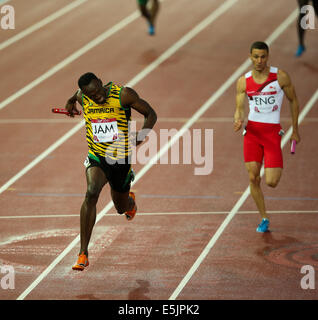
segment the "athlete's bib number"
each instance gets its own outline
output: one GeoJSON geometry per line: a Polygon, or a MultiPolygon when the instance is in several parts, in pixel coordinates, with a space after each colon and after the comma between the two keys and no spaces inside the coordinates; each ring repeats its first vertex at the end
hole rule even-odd
{"type": "Polygon", "coordinates": [[[110,142],[118,140],[118,131],[117,122],[115,118],[111,119],[92,119],[91,122],[93,137],[94,142],[101,143],[110,142]]]}
{"type": "Polygon", "coordinates": [[[277,110],[278,110],[278,104],[277,106],[276,100],[274,96],[269,96],[263,95],[265,96],[258,95],[260,96],[255,96],[253,97],[254,107],[254,111],[262,113],[266,113],[273,112],[277,110]]]}

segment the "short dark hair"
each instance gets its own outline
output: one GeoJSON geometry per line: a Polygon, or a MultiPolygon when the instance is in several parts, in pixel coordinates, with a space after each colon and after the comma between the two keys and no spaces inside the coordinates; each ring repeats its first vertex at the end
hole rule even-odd
{"type": "Polygon", "coordinates": [[[97,76],[93,73],[91,72],[90,72],[83,74],[78,80],[78,85],[81,90],[84,86],[86,86],[93,80],[98,80],[97,76]]]}
{"type": "Polygon", "coordinates": [[[268,54],[269,50],[269,48],[267,44],[265,42],[257,41],[253,43],[250,48],[250,53],[252,53],[252,50],[255,49],[266,50],[268,54]]]}

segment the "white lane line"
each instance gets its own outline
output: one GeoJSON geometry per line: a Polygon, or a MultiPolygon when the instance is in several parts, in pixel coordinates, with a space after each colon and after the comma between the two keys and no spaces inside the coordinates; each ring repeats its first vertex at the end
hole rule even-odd
{"type": "MultiPolygon", "coordinates": [[[[39,84],[54,74],[59,71],[67,65],[72,62],[91,49],[99,44],[106,39],[122,29],[137,18],[140,15],[138,11],[135,11],[134,13],[120,21],[120,22],[96,38],[80,49],[38,78],[25,87],[15,93],[0,104],[0,109],[3,108],[13,101],[32,89],[39,84]]],[[[61,145],[84,126],[84,120],[83,120],[75,126],[64,135],[30,163],[8,181],[0,187],[0,194],[2,193],[9,187],[41,161],[49,154],[61,145]]]]}
{"type": "MultiPolygon", "coordinates": [[[[80,236],[78,235],[65,249],[40,275],[35,281],[31,283],[29,287],[22,293],[20,295],[16,300],[22,300],[41,282],[52,270],[74,247],[80,241],[80,236]]],[[[98,214],[96,218],[96,223],[113,207],[113,203],[109,202],[98,214]]],[[[228,0],[219,7],[226,7],[230,8],[228,5],[230,2],[233,6],[238,0],[228,0]]],[[[151,166],[147,166],[148,170],[143,170],[142,174],[137,174],[134,181],[135,183],[142,177],[145,172],[149,170],[152,165],[151,166]]],[[[138,78],[138,82],[143,79],[137,76],[133,80],[129,82],[130,84],[135,83],[135,85],[138,78]]],[[[145,77],[149,72],[142,72],[145,77]]],[[[156,59],[158,60],[158,65],[164,61],[156,59]]],[[[214,11],[210,16],[215,15],[214,11]]],[[[153,157],[156,158],[156,156],[153,157]]]]}
{"type": "Polygon", "coordinates": [[[0,219],[24,219],[45,218],[65,218],[74,217],[79,218],[79,214],[74,214],[56,215],[52,214],[50,215],[37,215],[13,216],[0,216],[0,219]]]}
{"type": "Polygon", "coordinates": [[[14,176],[10,179],[3,185],[0,188],[0,194],[4,192],[7,189],[19,179],[28,172],[40,162],[61,145],[80,129],[83,125],[83,122],[81,122],[75,126],[59,139],[43,152],[14,176]]]}
{"type": "MultiPolygon", "coordinates": [[[[237,2],[237,0],[228,0],[219,7],[202,22],[191,30],[177,42],[168,49],[151,64],[151,70],[147,67],[142,70],[139,74],[126,84],[126,86],[132,86],[136,84],[167,59],[174,53],[181,48],[181,42],[183,46],[199,33],[199,31],[204,30],[201,28],[206,27],[214,21],[218,17],[237,2]],[[191,37],[188,36],[190,33],[191,37]],[[217,15],[214,13],[217,12],[217,15]]],[[[36,165],[48,155],[84,126],[84,120],[83,120],[63,136],[55,143],[36,158],[27,166],[3,185],[0,189],[0,194],[4,192],[9,187],[21,177],[36,165]]],[[[101,43],[101,37],[104,41],[107,34],[109,36],[124,27],[134,19],[136,18],[136,14],[133,14],[125,19],[98,38],[98,40],[94,40],[87,45],[90,48],[97,43],[101,43]]],[[[47,72],[35,81],[44,81],[43,77],[47,77],[47,72]]],[[[59,68],[65,67],[66,63],[61,63],[59,68]]],[[[139,16],[139,12],[137,12],[137,16],[139,16]]]]}
{"type": "MultiPolygon", "coordinates": [[[[249,193],[249,189],[248,187],[233,208],[209,242],[205,248],[196,261],[182,280],[170,297],[169,300],[175,300],[184,287],[198,268],[209,252],[215,243],[235,214],[248,197],[249,193]]],[[[250,59],[247,59],[233,74],[210,99],[212,103],[232,85],[251,64],[250,59]]],[[[265,41],[269,45],[277,39],[290,24],[294,22],[296,18],[298,13],[298,9],[295,9],[283,22],[279,26],[265,41]]],[[[208,109],[208,106],[205,106],[204,109],[208,109]]]]}
{"type": "MultiPolygon", "coordinates": [[[[69,123],[73,123],[71,122],[77,123],[81,121],[81,119],[71,118],[59,118],[61,117],[55,119],[51,118],[33,119],[35,118],[25,119],[0,119],[0,124],[36,124],[34,123],[43,124],[50,124],[69,123]]],[[[214,122],[217,123],[233,123],[233,117],[201,117],[195,122],[198,123],[214,122]]],[[[168,117],[170,118],[162,117],[158,117],[157,120],[158,124],[160,122],[183,123],[187,122],[191,117],[186,118],[178,117],[168,117]]],[[[308,117],[303,122],[310,123],[314,123],[318,122],[318,117],[308,117]]],[[[290,117],[280,117],[281,123],[286,122],[290,123],[290,117]]],[[[139,118],[134,121],[142,123],[145,120],[139,118]]]]}
{"type": "Polygon", "coordinates": [[[147,75],[154,70],[157,66],[170,57],[177,51],[197,35],[203,30],[220,16],[224,13],[235,4],[239,0],[227,0],[211,14],[205,19],[184,36],[171,47],[167,50],[159,57],[152,63],[147,67],[142,72],[135,76],[132,80],[127,83],[127,86],[132,86],[132,87],[147,75]]]}
{"type": "Polygon", "coordinates": [[[2,50],[7,47],[20,40],[34,32],[39,29],[50,23],[67,13],[74,9],[78,6],[87,1],[88,0],[76,0],[63,8],[59,10],[47,17],[29,27],[21,32],[1,43],[0,44],[0,50],[2,50]]]}
{"type": "MultiPolygon", "coordinates": [[[[198,258],[170,297],[169,300],[175,300],[199,267],[210,251],[227,226],[233,218],[245,201],[250,194],[250,190],[249,185],[243,194],[232,209],[221,225],[211,239],[198,258]]],[[[298,123],[300,124],[309,111],[317,100],[318,98],[318,88],[299,115],[298,123]]],[[[287,143],[291,136],[292,128],[290,127],[282,140],[281,144],[282,148],[287,143]]],[[[264,172],[264,167],[262,167],[261,176],[263,176],[264,172]]]]}
{"type": "Polygon", "coordinates": [[[93,48],[100,44],[108,38],[125,27],[132,22],[137,19],[140,15],[139,11],[135,11],[135,12],[128,16],[112,27],[97,37],[81,48],[50,69],[42,75],[27,85],[10,96],[0,103],[0,109],[2,109],[31,90],[38,85],[77,59],[89,51],[93,48]]]}
{"type": "MultiPolygon", "coordinates": [[[[174,216],[181,215],[179,216],[188,215],[225,215],[229,214],[229,211],[214,211],[210,212],[158,212],[138,213],[138,217],[143,216],[174,216]]],[[[36,215],[14,216],[0,216],[0,219],[24,219],[45,218],[54,218],[52,219],[59,218],[79,218],[79,214],[52,214],[48,215],[36,215]]],[[[266,211],[270,214],[317,214],[318,210],[284,210],[282,211],[266,211]]],[[[239,211],[236,213],[242,215],[250,214],[254,214],[259,212],[257,211],[239,211]]],[[[107,213],[104,217],[117,217],[121,218],[120,214],[114,213],[107,213]]]]}
{"type": "MultiPolygon", "coordinates": [[[[246,60],[223,84],[194,114],[187,122],[171,139],[167,144],[163,146],[155,156],[151,158],[147,164],[140,170],[136,176],[138,179],[146,173],[152,165],[156,163],[169,149],[172,145],[178,141],[189,128],[212,106],[229,88],[241,75],[250,65],[251,63],[250,59],[246,59],[246,60]]],[[[266,41],[269,45],[294,21],[297,15],[298,9],[295,9],[292,13],[269,37],[266,41]],[[275,37],[272,36],[275,35],[275,37]]]]}
{"type": "MultiPolygon", "coordinates": [[[[80,49],[75,52],[65,59],[50,69],[45,73],[12,95],[10,96],[0,103],[0,110],[2,109],[12,102],[19,98],[50,77],[89,51],[93,48],[100,44],[108,38],[128,25],[141,16],[139,10],[136,10],[130,15],[122,20],[117,24],[112,27],[94,39],[80,49]]],[[[161,0],[162,3],[165,0],[161,0]]]]}
{"type": "Polygon", "coordinates": [[[33,124],[37,123],[42,124],[68,123],[72,123],[72,122],[76,123],[81,121],[81,119],[71,118],[67,118],[63,119],[59,118],[54,119],[52,118],[44,118],[40,119],[0,119],[0,124],[33,124]]]}

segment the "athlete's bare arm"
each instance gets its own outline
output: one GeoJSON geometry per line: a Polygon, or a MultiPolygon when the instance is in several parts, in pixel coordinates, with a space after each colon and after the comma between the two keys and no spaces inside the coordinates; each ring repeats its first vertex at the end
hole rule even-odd
{"type": "Polygon", "coordinates": [[[245,93],[246,85],[245,76],[241,76],[238,80],[237,82],[236,91],[236,108],[234,116],[234,131],[236,132],[241,129],[242,126],[244,121],[244,112],[245,104],[244,106],[245,98],[245,93]]]}
{"type": "Polygon", "coordinates": [[[295,90],[293,85],[289,76],[285,71],[279,70],[277,76],[278,82],[285,94],[290,103],[290,107],[292,120],[292,125],[293,129],[292,133],[291,140],[296,140],[297,143],[300,142],[300,137],[298,131],[298,123],[299,109],[299,105],[295,90]]]}
{"type": "Polygon", "coordinates": [[[76,107],[76,102],[78,102],[81,106],[82,104],[82,93],[80,89],[78,89],[72,97],[68,99],[65,108],[69,113],[70,118],[75,116],[73,115],[79,112],[77,108],[76,107]]]}
{"type": "Polygon", "coordinates": [[[145,139],[147,134],[153,127],[157,121],[157,117],[156,113],[153,109],[149,104],[149,103],[139,97],[139,95],[132,89],[128,87],[124,87],[121,92],[121,102],[124,107],[127,106],[131,107],[144,116],[144,123],[142,128],[138,134],[138,140],[136,141],[137,133],[135,133],[135,136],[133,139],[136,145],[140,144],[145,139]]]}

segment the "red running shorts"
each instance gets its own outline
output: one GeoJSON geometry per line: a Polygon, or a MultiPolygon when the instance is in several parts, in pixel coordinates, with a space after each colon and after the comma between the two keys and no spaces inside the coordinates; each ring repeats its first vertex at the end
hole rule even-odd
{"type": "Polygon", "coordinates": [[[246,132],[244,136],[244,162],[250,162],[254,161],[262,163],[264,158],[264,167],[267,168],[277,168],[275,167],[283,168],[283,160],[281,146],[281,139],[280,130],[282,129],[280,124],[265,123],[250,121],[248,121],[246,128],[246,132]]]}

